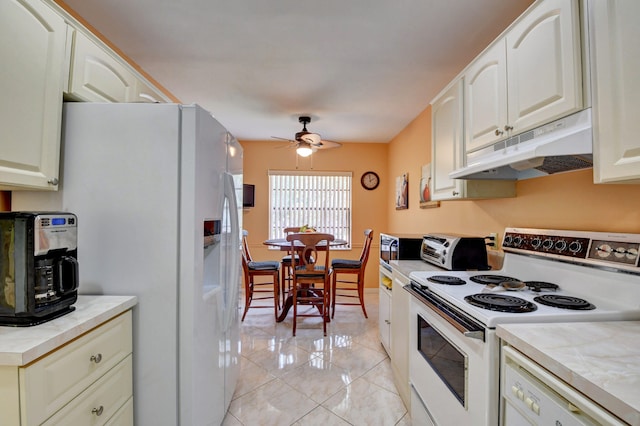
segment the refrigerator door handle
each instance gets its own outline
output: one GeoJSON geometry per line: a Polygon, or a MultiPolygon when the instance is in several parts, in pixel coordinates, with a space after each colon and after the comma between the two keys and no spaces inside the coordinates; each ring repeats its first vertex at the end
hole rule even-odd
{"type": "Polygon", "coordinates": [[[229,202],[231,232],[230,235],[230,243],[231,269],[227,275],[229,281],[226,284],[226,290],[224,293],[224,305],[223,330],[228,331],[231,325],[233,318],[237,313],[235,307],[235,303],[238,297],[240,276],[240,259],[240,251],[241,243],[240,239],[239,218],[238,216],[239,212],[235,191],[235,186],[233,176],[229,173],[224,173],[224,196],[229,202]]]}

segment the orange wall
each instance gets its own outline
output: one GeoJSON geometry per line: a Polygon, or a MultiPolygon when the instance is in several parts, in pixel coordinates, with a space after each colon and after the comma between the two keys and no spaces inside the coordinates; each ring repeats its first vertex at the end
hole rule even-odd
{"type": "Polygon", "coordinates": [[[397,211],[392,207],[388,207],[388,230],[392,232],[452,232],[483,236],[491,232],[501,233],[509,226],[640,233],[640,185],[594,185],[591,169],[520,181],[516,184],[516,198],[473,201],[443,201],[439,208],[419,209],[419,180],[422,165],[431,162],[431,110],[429,106],[391,142],[389,148],[389,175],[386,183],[391,186],[393,178],[409,171],[409,209],[397,211]]]}
{"type": "MultiPolygon", "coordinates": [[[[387,227],[387,214],[388,194],[393,192],[386,177],[388,164],[387,160],[388,144],[368,143],[346,143],[338,149],[319,151],[307,158],[298,157],[298,170],[337,171],[353,171],[353,192],[352,227],[353,246],[352,250],[332,252],[332,257],[339,257],[355,259],[360,255],[365,229],[372,228],[375,234],[365,278],[367,287],[378,287],[378,233],[387,227]],[[381,185],[373,191],[364,190],[360,184],[360,178],[365,171],[374,170],[381,178],[381,185]]],[[[253,257],[262,260],[279,260],[283,254],[277,251],[270,250],[261,244],[268,236],[269,213],[268,209],[269,197],[268,170],[296,170],[296,155],[294,150],[287,147],[286,143],[270,141],[241,141],[244,151],[244,182],[255,185],[256,198],[254,208],[244,210],[243,226],[249,233],[250,249],[253,257]]]]}

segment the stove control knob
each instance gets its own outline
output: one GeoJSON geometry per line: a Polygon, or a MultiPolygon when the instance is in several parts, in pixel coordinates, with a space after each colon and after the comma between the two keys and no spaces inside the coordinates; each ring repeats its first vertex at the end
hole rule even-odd
{"type": "Polygon", "coordinates": [[[574,241],[570,243],[568,248],[570,252],[575,253],[576,253],[580,252],[582,248],[582,244],[578,241],[574,241]]]}
{"type": "Polygon", "coordinates": [[[567,242],[564,240],[560,240],[555,243],[555,247],[558,251],[562,251],[566,250],[567,246],[567,242]]]}
{"type": "Polygon", "coordinates": [[[626,248],[624,247],[619,247],[614,250],[614,256],[617,258],[623,258],[627,252],[626,248]]]}
{"type": "Polygon", "coordinates": [[[513,241],[513,237],[510,235],[506,235],[503,243],[506,245],[511,245],[512,241],[513,241]]]}
{"type": "Polygon", "coordinates": [[[519,246],[522,244],[523,240],[520,236],[516,236],[513,240],[513,242],[514,246],[518,247],[519,246]]]}
{"type": "Polygon", "coordinates": [[[542,244],[542,246],[543,248],[548,250],[552,248],[553,248],[554,244],[553,240],[549,239],[546,239],[542,244]]]}
{"type": "Polygon", "coordinates": [[[541,245],[542,244],[542,240],[540,237],[536,237],[532,239],[531,244],[534,249],[538,249],[541,245]]]}
{"type": "Polygon", "coordinates": [[[596,247],[596,250],[599,257],[605,258],[609,256],[613,250],[610,245],[606,244],[602,244],[602,245],[596,247]]]}

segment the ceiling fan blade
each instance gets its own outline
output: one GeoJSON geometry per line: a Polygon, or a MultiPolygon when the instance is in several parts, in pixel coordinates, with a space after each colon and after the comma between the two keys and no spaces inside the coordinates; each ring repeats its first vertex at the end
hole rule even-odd
{"type": "Polygon", "coordinates": [[[342,146],[340,143],[331,141],[321,140],[319,143],[314,145],[317,149],[325,149],[338,148],[342,146]]]}
{"type": "Polygon", "coordinates": [[[297,142],[289,138],[278,137],[276,136],[271,136],[271,138],[282,140],[288,141],[291,142],[297,142]]]}

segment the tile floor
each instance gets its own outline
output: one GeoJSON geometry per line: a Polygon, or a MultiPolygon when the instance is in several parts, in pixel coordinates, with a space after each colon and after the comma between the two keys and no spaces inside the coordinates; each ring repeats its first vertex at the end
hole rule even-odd
{"type": "Polygon", "coordinates": [[[337,306],[334,320],[329,325],[324,338],[320,318],[298,318],[297,337],[292,337],[292,313],[283,323],[275,323],[272,309],[250,309],[242,325],[242,348],[241,375],[232,401],[224,421],[223,426],[286,425],[365,425],[370,426],[411,425],[410,417],[394,386],[389,359],[378,338],[378,291],[365,293],[365,301],[369,318],[365,319],[359,306],[337,306]]]}

